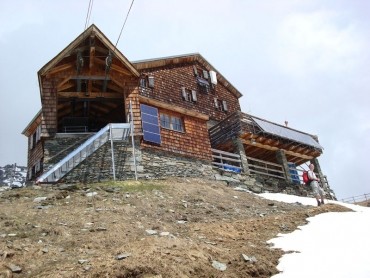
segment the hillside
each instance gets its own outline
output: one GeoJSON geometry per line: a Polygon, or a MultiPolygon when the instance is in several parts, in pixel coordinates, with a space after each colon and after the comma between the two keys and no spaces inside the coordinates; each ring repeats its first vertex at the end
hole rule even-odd
{"type": "Polygon", "coordinates": [[[197,179],[174,179],[147,181],[131,181],[103,184],[83,185],[35,186],[0,192],[0,255],[3,259],[1,263],[0,277],[180,277],[269,277],[277,272],[275,267],[283,251],[270,249],[266,241],[274,237],[279,233],[291,232],[304,223],[306,218],[327,211],[344,211],[348,209],[330,204],[319,207],[304,206],[298,203],[289,204],[266,200],[256,195],[243,191],[243,186],[236,188],[227,186],[226,182],[197,179]]]}

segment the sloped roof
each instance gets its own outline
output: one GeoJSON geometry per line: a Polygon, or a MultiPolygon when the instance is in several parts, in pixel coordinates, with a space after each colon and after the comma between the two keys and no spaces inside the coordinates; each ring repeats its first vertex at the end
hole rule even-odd
{"type": "Polygon", "coordinates": [[[293,129],[265,120],[252,116],[251,117],[256,124],[260,127],[262,131],[280,137],[288,139],[314,147],[322,150],[323,148],[314,138],[314,136],[297,130],[293,129]]]}
{"type": "Polygon", "coordinates": [[[28,137],[29,136],[33,133],[37,126],[37,125],[41,123],[42,119],[42,110],[40,109],[39,111],[29,123],[26,127],[22,132],[22,134],[28,137]]]}
{"type": "Polygon", "coordinates": [[[199,53],[190,53],[192,54],[187,54],[175,56],[162,57],[158,58],[148,59],[144,60],[134,61],[132,63],[137,70],[149,69],[153,68],[179,64],[185,63],[189,63],[197,61],[202,65],[209,71],[211,70],[217,72],[217,80],[224,86],[228,89],[236,96],[239,98],[243,95],[228,81],[228,80],[199,53]]]}
{"type": "Polygon", "coordinates": [[[136,69],[130,62],[114,45],[93,23],[89,28],[88,28],[82,33],[73,41],[57,55],[45,65],[38,71],[38,75],[40,76],[45,74],[56,65],[64,58],[70,54],[79,44],[83,42],[83,40],[91,34],[94,33],[97,38],[109,49],[113,52],[116,57],[128,68],[133,75],[138,76],[140,75],[136,69]]]}

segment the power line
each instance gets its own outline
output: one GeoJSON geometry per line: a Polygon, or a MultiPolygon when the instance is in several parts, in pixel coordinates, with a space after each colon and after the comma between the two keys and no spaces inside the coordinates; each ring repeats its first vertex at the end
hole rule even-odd
{"type": "Polygon", "coordinates": [[[90,20],[91,13],[93,5],[93,0],[89,0],[89,4],[87,13],[86,18],[84,31],[85,31],[90,20]]]}
{"type": "Polygon", "coordinates": [[[115,51],[120,38],[124,27],[128,18],[130,12],[134,2],[134,0],[132,0],[132,2],[129,9],[124,22],[122,27],[118,38],[115,46],[114,51],[115,51]]]}

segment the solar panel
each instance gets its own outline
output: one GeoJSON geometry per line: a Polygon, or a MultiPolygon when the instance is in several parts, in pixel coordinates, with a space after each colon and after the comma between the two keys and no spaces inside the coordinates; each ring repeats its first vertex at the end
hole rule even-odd
{"type": "Polygon", "coordinates": [[[140,105],[141,111],[142,122],[143,134],[144,140],[150,142],[158,144],[162,143],[161,142],[160,129],[158,121],[158,109],[147,105],[142,104],[140,105]]]}
{"type": "Polygon", "coordinates": [[[268,122],[252,117],[252,118],[262,130],[268,133],[275,135],[293,140],[297,142],[304,143],[304,144],[312,146],[316,148],[323,149],[321,145],[309,135],[304,133],[299,132],[282,126],[268,122]]]}

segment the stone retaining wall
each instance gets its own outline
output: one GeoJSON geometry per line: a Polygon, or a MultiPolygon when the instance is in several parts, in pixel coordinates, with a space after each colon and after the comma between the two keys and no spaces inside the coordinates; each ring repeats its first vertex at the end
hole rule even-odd
{"type": "MultiPolygon", "coordinates": [[[[136,169],[138,178],[155,179],[169,177],[203,177],[214,178],[215,173],[211,166],[211,162],[189,158],[161,151],[146,148],[142,149],[135,147],[136,169]]],[[[79,182],[86,183],[99,182],[109,180],[113,180],[113,169],[111,149],[111,144],[108,142],[65,176],[60,182],[73,183],[79,182]]],[[[126,142],[114,142],[114,147],[115,175],[117,180],[135,179],[135,165],[133,157],[131,144],[126,142]]]]}
{"type": "MultiPolygon", "coordinates": [[[[269,192],[278,193],[278,192],[295,195],[313,197],[310,187],[293,184],[292,182],[279,179],[269,178],[264,178],[263,176],[253,175],[238,174],[221,170],[213,166],[210,161],[198,160],[187,157],[149,148],[139,148],[139,142],[136,142],[135,154],[136,160],[136,168],[138,179],[159,179],[169,177],[199,177],[209,179],[223,180],[229,185],[242,188],[255,193],[269,192]]],[[[110,141],[108,142],[65,176],[60,182],[71,183],[92,183],[113,180],[113,169],[111,147],[110,141]]],[[[133,150],[130,142],[114,142],[114,150],[115,172],[116,180],[120,180],[135,179],[135,165],[133,157],[133,150]]],[[[50,154],[58,153],[59,147],[73,141],[59,138],[55,143],[49,142],[48,146],[50,154]]],[[[333,191],[329,187],[325,191],[328,199],[336,199],[333,191]]]]}

